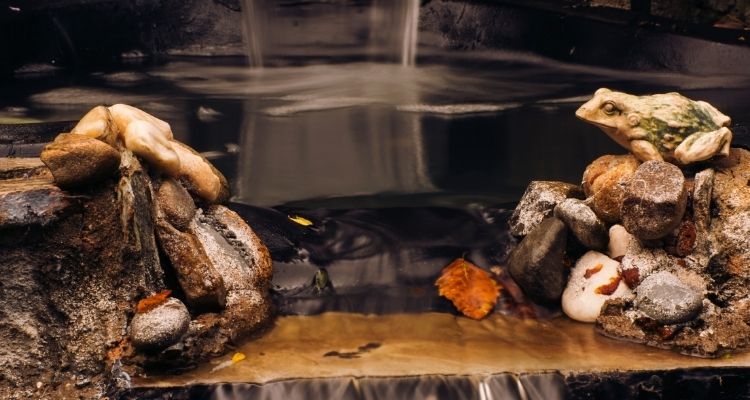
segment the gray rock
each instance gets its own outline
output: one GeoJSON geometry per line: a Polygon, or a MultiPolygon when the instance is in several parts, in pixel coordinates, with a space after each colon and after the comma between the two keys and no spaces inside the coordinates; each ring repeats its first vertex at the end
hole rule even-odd
{"type": "Polygon", "coordinates": [[[685,179],[680,169],[673,164],[662,161],[651,160],[640,165],[626,187],[621,210],[622,218],[622,223],[626,230],[640,239],[647,240],[659,239],[673,231],[679,224],[686,209],[687,193],[684,183],[685,179]]]}
{"type": "Polygon", "coordinates": [[[662,324],[674,324],[689,321],[696,317],[702,310],[703,294],[698,290],[685,283],[672,273],[661,271],[650,275],[644,279],[638,288],[635,302],[637,309],[662,324]]]}
{"type": "Polygon", "coordinates": [[[529,185],[509,221],[511,234],[515,236],[524,236],[528,234],[546,217],[551,215],[556,205],[567,198],[583,198],[583,191],[579,186],[563,182],[549,181],[532,181],[529,185]]]}
{"type": "Polygon", "coordinates": [[[581,200],[577,199],[565,199],[554,208],[554,215],[566,224],[576,238],[586,247],[593,250],[606,250],[609,238],[607,228],[604,222],[596,215],[594,211],[581,200]]]}
{"type": "Polygon", "coordinates": [[[169,298],[166,302],[148,311],[136,314],[131,321],[130,330],[130,337],[133,344],[136,348],[143,350],[164,349],[178,342],[187,331],[190,323],[190,315],[186,307],[179,299],[173,298],[169,298]]]}
{"type": "Polygon", "coordinates": [[[654,272],[669,267],[672,263],[667,253],[662,248],[649,248],[644,246],[637,240],[633,240],[628,244],[626,252],[621,262],[622,274],[626,284],[632,289],[636,287],[647,277],[654,272]]]}
{"type": "Polygon", "coordinates": [[[559,302],[567,282],[567,270],[563,262],[567,239],[567,230],[564,223],[555,217],[550,217],[545,219],[521,241],[511,254],[508,261],[508,268],[511,275],[527,296],[538,302],[559,302]]]}

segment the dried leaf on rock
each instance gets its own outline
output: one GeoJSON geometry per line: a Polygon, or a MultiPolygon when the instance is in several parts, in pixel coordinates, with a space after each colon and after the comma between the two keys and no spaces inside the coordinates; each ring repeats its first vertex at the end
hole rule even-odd
{"type": "Polygon", "coordinates": [[[500,291],[500,287],[489,273],[477,267],[463,258],[459,258],[443,269],[442,273],[436,282],[440,295],[445,297],[453,303],[456,308],[468,317],[479,320],[484,317],[494,308],[500,291]]]}
{"type": "Polygon", "coordinates": [[[151,310],[164,303],[165,303],[171,294],[171,290],[166,290],[147,297],[139,301],[136,308],[136,313],[144,313],[151,310]]]}
{"type": "Polygon", "coordinates": [[[240,352],[236,352],[232,357],[232,362],[235,363],[245,360],[246,358],[245,354],[240,352]]]}
{"type": "Polygon", "coordinates": [[[288,216],[289,219],[294,222],[300,225],[305,226],[309,226],[313,225],[313,222],[303,217],[298,215],[293,215],[295,216],[288,216]]]}

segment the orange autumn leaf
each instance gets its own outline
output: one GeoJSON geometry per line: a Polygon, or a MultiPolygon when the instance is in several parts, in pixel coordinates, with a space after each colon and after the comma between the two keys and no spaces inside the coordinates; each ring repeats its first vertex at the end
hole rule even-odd
{"type": "Polygon", "coordinates": [[[494,308],[500,291],[500,287],[489,273],[460,257],[443,269],[441,276],[437,279],[436,284],[439,290],[439,294],[452,302],[456,308],[466,316],[478,320],[484,317],[494,308]]]}
{"type": "Polygon", "coordinates": [[[139,301],[136,307],[136,313],[144,313],[153,309],[162,304],[166,302],[169,297],[171,293],[171,290],[166,290],[147,297],[139,301]]]}

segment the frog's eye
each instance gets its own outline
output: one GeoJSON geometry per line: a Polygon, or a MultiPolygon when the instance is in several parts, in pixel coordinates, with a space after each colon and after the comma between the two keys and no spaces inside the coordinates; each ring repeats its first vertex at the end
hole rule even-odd
{"type": "Polygon", "coordinates": [[[603,104],[601,108],[604,113],[608,115],[611,115],[618,111],[614,103],[610,101],[608,101],[603,104]]]}

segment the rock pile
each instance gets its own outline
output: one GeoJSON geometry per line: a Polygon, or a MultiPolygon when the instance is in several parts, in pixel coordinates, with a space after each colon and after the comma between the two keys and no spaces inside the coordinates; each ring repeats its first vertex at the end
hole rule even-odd
{"type": "Polygon", "coordinates": [[[685,167],[655,158],[642,162],[632,155],[605,155],[593,161],[585,170],[580,187],[563,182],[531,182],[510,221],[511,233],[522,240],[508,258],[508,271],[527,295],[541,304],[560,304],[566,316],[579,321],[595,323],[598,331],[606,335],[705,357],[716,357],[750,343],[750,185],[750,152],[733,147],[728,156],[720,155],[685,167]]]}

